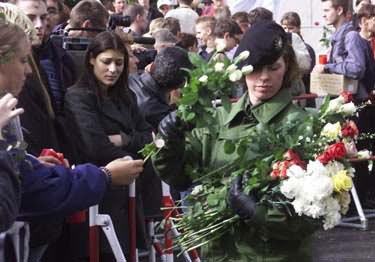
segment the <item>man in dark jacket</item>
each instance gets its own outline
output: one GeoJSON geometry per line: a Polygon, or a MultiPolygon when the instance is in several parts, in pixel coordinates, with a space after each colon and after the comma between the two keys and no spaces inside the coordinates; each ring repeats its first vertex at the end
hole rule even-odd
{"type": "Polygon", "coordinates": [[[144,115],[147,122],[153,126],[154,130],[156,130],[161,119],[174,109],[174,101],[179,88],[183,86],[187,77],[187,72],[181,69],[186,68],[191,68],[192,66],[190,62],[186,51],[177,47],[167,47],[159,51],[152,65],[150,72],[144,72],[139,78],[131,77],[129,80],[129,88],[136,94],[138,107],[144,115]]]}

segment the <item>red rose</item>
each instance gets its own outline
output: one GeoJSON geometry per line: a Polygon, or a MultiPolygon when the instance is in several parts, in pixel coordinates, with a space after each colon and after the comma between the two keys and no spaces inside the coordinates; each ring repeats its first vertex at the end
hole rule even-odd
{"type": "Polygon", "coordinates": [[[329,162],[335,158],[331,155],[330,155],[327,151],[323,153],[317,157],[317,160],[321,162],[324,166],[325,165],[329,162]]]}
{"type": "Polygon", "coordinates": [[[343,137],[350,137],[354,138],[354,137],[358,136],[359,132],[357,127],[355,123],[352,121],[347,121],[343,126],[341,132],[343,137]]]}
{"type": "Polygon", "coordinates": [[[335,159],[340,159],[344,157],[345,157],[346,153],[346,149],[344,143],[340,142],[339,142],[332,145],[330,145],[326,151],[329,155],[330,155],[335,159]]]}
{"type": "Polygon", "coordinates": [[[342,91],[344,92],[341,92],[340,96],[344,98],[344,103],[348,103],[353,101],[353,96],[351,92],[347,91],[342,91]]]}

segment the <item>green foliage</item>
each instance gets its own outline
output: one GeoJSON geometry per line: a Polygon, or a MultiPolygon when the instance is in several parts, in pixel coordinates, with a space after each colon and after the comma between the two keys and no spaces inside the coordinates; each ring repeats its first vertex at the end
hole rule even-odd
{"type": "Polygon", "coordinates": [[[229,99],[233,84],[228,78],[229,73],[224,70],[231,64],[228,59],[222,62],[224,66],[223,70],[219,71],[215,70],[215,63],[222,63],[213,59],[208,63],[195,53],[190,53],[189,58],[194,67],[194,70],[187,70],[191,76],[189,81],[182,90],[182,96],[178,104],[178,116],[186,122],[192,123],[198,128],[212,125],[215,121],[214,117],[215,109],[213,106],[212,101],[219,98],[224,108],[229,111],[231,107],[231,103],[229,99]],[[207,81],[203,81],[202,76],[206,76],[207,81]]]}

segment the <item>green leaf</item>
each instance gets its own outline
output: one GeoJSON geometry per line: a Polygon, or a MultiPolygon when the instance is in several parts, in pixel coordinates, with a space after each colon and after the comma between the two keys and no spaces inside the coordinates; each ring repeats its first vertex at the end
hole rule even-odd
{"type": "Polygon", "coordinates": [[[197,67],[201,66],[202,64],[206,64],[206,62],[201,56],[196,53],[189,53],[189,58],[192,64],[197,67]]]}
{"type": "Polygon", "coordinates": [[[231,153],[235,152],[236,147],[234,143],[229,140],[226,140],[224,144],[224,152],[227,154],[233,154],[231,153]]]}
{"type": "Polygon", "coordinates": [[[219,202],[218,195],[216,194],[210,194],[209,196],[208,194],[207,200],[207,204],[212,207],[215,206],[217,206],[219,202]]]}
{"type": "Polygon", "coordinates": [[[192,105],[196,103],[198,99],[198,94],[193,92],[189,92],[191,93],[184,94],[181,99],[180,102],[180,104],[188,105],[192,105]]]}
{"type": "Polygon", "coordinates": [[[324,100],[320,109],[321,114],[324,114],[328,108],[330,101],[330,97],[328,96],[327,95],[324,99],[324,100]]]}
{"type": "Polygon", "coordinates": [[[186,117],[185,119],[186,121],[190,121],[194,119],[196,115],[194,112],[189,112],[186,117]]]}

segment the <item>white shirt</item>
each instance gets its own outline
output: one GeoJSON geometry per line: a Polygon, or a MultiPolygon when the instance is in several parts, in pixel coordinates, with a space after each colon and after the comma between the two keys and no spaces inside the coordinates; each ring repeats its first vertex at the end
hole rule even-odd
{"type": "Polygon", "coordinates": [[[180,24],[181,29],[181,33],[187,33],[195,35],[195,30],[196,20],[198,19],[199,15],[193,10],[189,7],[188,6],[180,5],[180,7],[169,11],[168,12],[164,18],[171,17],[178,19],[180,24]]]}

